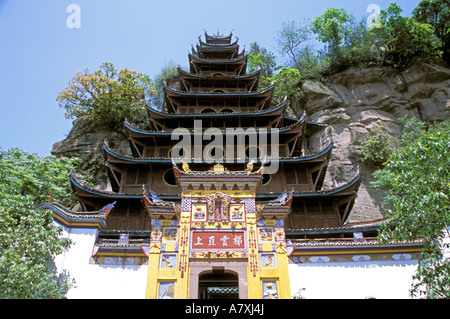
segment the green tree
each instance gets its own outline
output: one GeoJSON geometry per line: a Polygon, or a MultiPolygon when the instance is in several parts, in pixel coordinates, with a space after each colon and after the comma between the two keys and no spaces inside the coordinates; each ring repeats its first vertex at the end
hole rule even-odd
{"type": "Polygon", "coordinates": [[[306,43],[310,38],[311,31],[308,24],[299,24],[294,21],[290,21],[282,24],[282,27],[278,34],[277,38],[276,38],[279,51],[283,56],[287,55],[291,61],[290,66],[296,68],[298,67],[300,57],[302,49],[302,45],[306,43]]]}
{"type": "Polygon", "coordinates": [[[164,92],[163,88],[165,83],[166,83],[172,79],[176,78],[179,74],[178,70],[178,66],[175,62],[171,61],[164,65],[161,69],[160,73],[154,78],[156,93],[152,99],[153,104],[158,110],[163,110],[164,104],[164,92]]]}
{"type": "Polygon", "coordinates": [[[390,208],[386,215],[390,220],[380,232],[379,237],[381,243],[396,242],[394,243],[410,242],[421,240],[424,246],[424,251],[421,255],[410,293],[414,296],[424,296],[428,298],[450,298],[450,260],[443,256],[443,251],[449,249],[449,244],[443,241],[444,236],[449,234],[446,230],[450,223],[450,119],[442,123],[432,127],[413,142],[409,141],[406,146],[396,149],[384,168],[375,172],[376,181],[373,186],[387,191],[386,200],[390,208]]]}
{"type": "Polygon", "coordinates": [[[389,158],[394,148],[394,139],[388,135],[385,127],[381,126],[378,126],[371,130],[368,137],[366,141],[362,143],[363,162],[372,164],[376,166],[380,166],[384,164],[389,158]]]}
{"type": "Polygon", "coordinates": [[[426,131],[426,124],[415,117],[408,117],[407,115],[402,118],[398,119],[403,125],[399,143],[400,147],[405,147],[413,143],[423,135],[426,131]]]}
{"type": "Polygon", "coordinates": [[[443,53],[443,58],[448,64],[450,61],[450,1],[446,0],[422,0],[419,4],[413,11],[413,16],[416,21],[420,23],[425,23],[431,25],[435,34],[440,41],[439,45],[441,50],[443,53]]]}
{"type": "Polygon", "coordinates": [[[250,51],[248,55],[248,72],[254,72],[260,69],[261,71],[261,76],[266,77],[272,77],[274,73],[278,68],[276,63],[276,59],[274,54],[263,47],[261,47],[255,42],[250,44],[250,51]]]}
{"type": "Polygon", "coordinates": [[[387,9],[381,11],[381,23],[379,27],[372,28],[371,31],[375,36],[378,47],[385,63],[401,69],[407,66],[413,58],[419,56],[433,61],[441,57],[442,53],[439,49],[437,40],[434,34],[432,26],[426,23],[421,23],[412,18],[401,16],[402,8],[395,3],[390,5],[387,9]]]}
{"type": "Polygon", "coordinates": [[[354,22],[354,17],[343,9],[327,8],[321,16],[316,17],[311,24],[311,30],[317,35],[317,39],[323,43],[328,44],[331,58],[334,64],[338,61],[341,53],[340,48],[341,46],[351,33],[351,26],[354,22]]]}
{"type": "Polygon", "coordinates": [[[126,69],[118,70],[110,63],[105,63],[96,71],[91,73],[88,69],[78,72],[69,82],[68,87],[63,90],[58,94],[57,99],[60,107],[65,109],[65,114],[66,118],[74,118],[81,115],[85,115],[91,118],[94,124],[99,125],[106,125],[116,129],[121,128],[126,117],[133,121],[138,121],[144,117],[145,113],[145,107],[155,93],[154,86],[151,80],[147,75],[126,69]]]}
{"type": "Polygon", "coordinates": [[[295,100],[299,100],[303,97],[303,93],[300,87],[301,75],[297,68],[283,67],[272,77],[267,79],[267,81],[271,81],[275,86],[275,89],[273,97],[275,102],[279,104],[286,98],[290,101],[295,100]]]}
{"type": "Polygon", "coordinates": [[[60,237],[61,229],[55,226],[52,221],[52,215],[46,211],[33,209],[40,203],[49,201],[50,198],[66,205],[73,204],[70,194],[69,173],[77,163],[76,159],[49,157],[41,158],[34,154],[29,154],[19,149],[13,149],[6,151],[0,151],[0,299],[53,298],[63,298],[73,284],[72,280],[62,273],[58,273],[51,265],[52,258],[60,254],[70,246],[70,241],[60,237]]]}
{"type": "Polygon", "coordinates": [[[383,61],[379,50],[374,44],[376,41],[376,37],[367,26],[367,22],[364,20],[357,22],[356,20],[352,19],[348,26],[349,31],[343,43],[340,48],[338,57],[339,59],[333,67],[335,71],[340,71],[352,66],[367,67],[378,65],[382,65],[383,61]]]}

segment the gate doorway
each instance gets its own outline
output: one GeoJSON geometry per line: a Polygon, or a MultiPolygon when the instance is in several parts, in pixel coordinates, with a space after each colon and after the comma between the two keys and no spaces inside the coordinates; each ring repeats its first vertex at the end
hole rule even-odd
{"type": "Polygon", "coordinates": [[[214,267],[213,270],[199,275],[198,288],[198,299],[239,299],[239,294],[238,275],[233,272],[225,272],[224,267],[214,267]]]}

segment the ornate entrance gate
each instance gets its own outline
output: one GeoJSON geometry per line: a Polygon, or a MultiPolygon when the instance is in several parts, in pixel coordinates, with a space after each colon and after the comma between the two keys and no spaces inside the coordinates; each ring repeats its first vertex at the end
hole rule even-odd
{"type": "Polygon", "coordinates": [[[214,270],[210,272],[204,273],[199,276],[198,289],[198,299],[239,299],[238,275],[230,272],[226,272],[225,273],[223,269],[218,271],[214,270]]]}

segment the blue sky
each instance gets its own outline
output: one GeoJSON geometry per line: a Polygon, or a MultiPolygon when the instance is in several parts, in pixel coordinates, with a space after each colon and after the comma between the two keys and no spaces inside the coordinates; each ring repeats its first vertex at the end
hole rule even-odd
{"type": "Polygon", "coordinates": [[[72,126],[72,120],[65,119],[63,109],[59,108],[56,97],[76,72],[85,69],[96,70],[104,62],[111,62],[118,68],[128,68],[154,77],[168,61],[173,61],[183,66],[187,65],[187,54],[205,28],[210,34],[219,31],[227,35],[232,29],[242,45],[249,48],[249,44],[255,41],[272,52],[278,54],[274,39],[284,22],[311,19],[321,14],[327,7],[344,8],[360,19],[366,19],[371,14],[367,12],[368,5],[375,4],[384,10],[392,1],[402,6],[404,15],[409,15],[421,0],[378,1],[374,0],[319,1],[291,0],[208,0],[174,0],[170,1],[138,0],[0,0],[0,146],[2,150],[16,147],[43,157],[50,155],[53,144],[65,138],[72,126]],[[67,20],[71,13],[65,10],[71,3],[80,7],[80,28],[68,28],[67,20]]]}

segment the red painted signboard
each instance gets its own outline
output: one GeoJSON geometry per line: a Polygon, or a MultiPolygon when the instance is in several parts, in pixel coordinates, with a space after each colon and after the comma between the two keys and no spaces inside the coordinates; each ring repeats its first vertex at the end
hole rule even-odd
{"type": "Polygon", "coordinates": [[[245,248],[245,231],[193,231],[191,241],[191,248],[194,249],[203,249],[201,250],[210,249],[216,250],[219,249],[226,250],[241,249],[245,248]]]}

